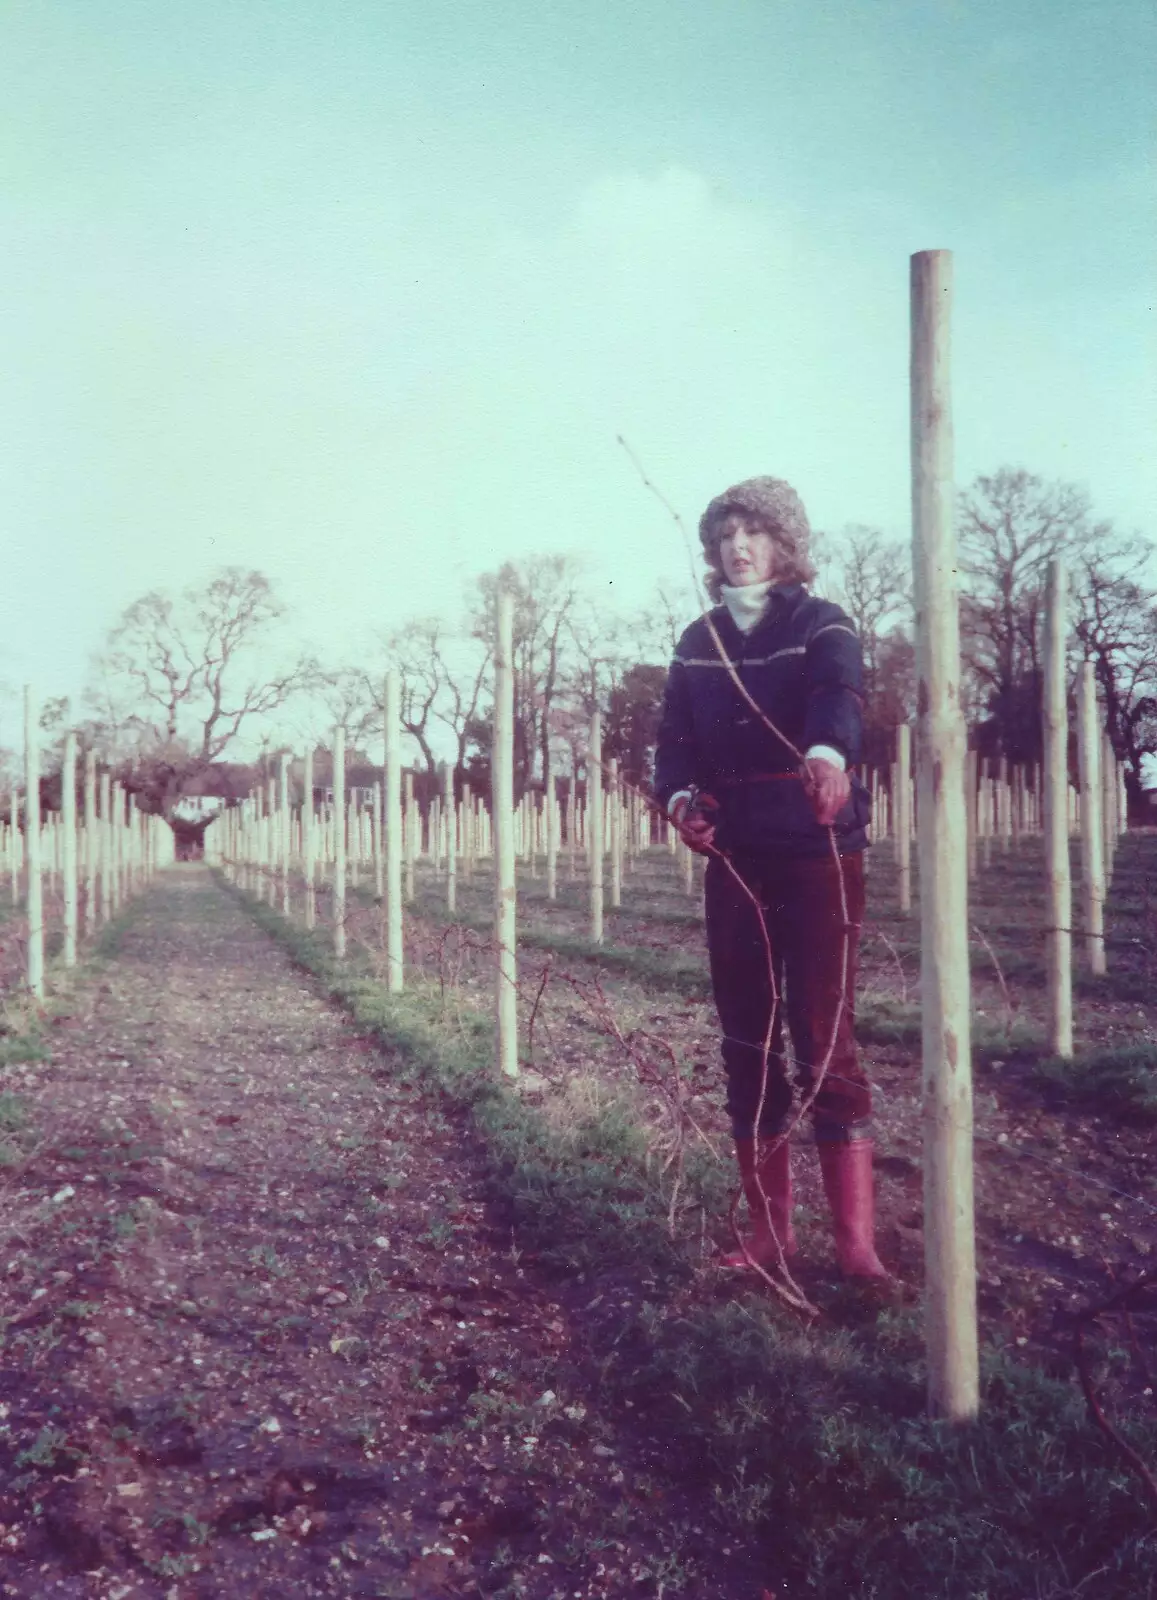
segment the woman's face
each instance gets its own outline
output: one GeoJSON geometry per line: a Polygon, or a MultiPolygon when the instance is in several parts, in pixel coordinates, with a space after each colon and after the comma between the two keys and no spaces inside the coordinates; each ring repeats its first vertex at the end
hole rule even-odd
{"type": "Polygon", "coordinates": [[[719,547],[720,560],[726,582],[733,587],[746,586],[776,580],[780,561],[780,552],[772,534],[764,528],[738,515],[731,515],[725,521],[720,532],[719,547]]]}

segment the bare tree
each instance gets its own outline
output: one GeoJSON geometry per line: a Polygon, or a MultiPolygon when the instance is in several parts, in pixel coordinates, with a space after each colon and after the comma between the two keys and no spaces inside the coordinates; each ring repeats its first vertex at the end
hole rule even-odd
{"type": "Polygon", "coordinates": [[[1131,785],[1137,786],[1142,755],[1157,749],[1157,591],[1143,579],[1154,557],[1154,545],[1142,538],[1126,538],[1083,551],[1076,567],[1075,591],[1078,616],[1073,630],[1084,656],[1093,659],[1104,710],[1107,731],[1118,756],[1129,761],[1131,785]]]}
{"type": "Polygon", "coordinates": [[[219,759],[242,731],[283,706],[316,675],[315,663],[303,657],[279,666],[270,657],[284,612],[267,578],[259,572],[226,567],[200,590],[186,590],[179,598],[154,590],[129,606],[109,634],[105,650],[97,659],[88,697],[109,746],[138,773],[141,793],[159,810],[168,811],[180,795],[183,783],[219,759]]]}
{"type": "MultiPolygon", "coordinates": [[[[560,678],[560,691],[552,708],[551,733],[569,750],[571,771],[577,775],[587,754],[590,719],[596,709],[626,725],[637,695],[623,693],[631,674],[659,669],[662,678],[678,637],[689,619],[676,616],[673,592],[660,590],[658,604],[618,617],[588,599],[578,600],[567,618],[566,666],[560,678]]],[[[604,745],[606,756],[622,756],[621,750],[604,745]]],[[[641,771],[647,763],[641,755],[634,763],[641,771]]],[[[631,734],[633,751],[640,743],[637,732],[631,734]]],[[[609,738],[609,720],[604,734],[609,738]]]]}
{"type": "Polygon", "coordinates": [[[474,636],[488,644],[492,643],[496,595],[501,586],[514,596],[514,743],[516,787],[520,793],[531,780],[537,763],[545,786],[551,779],[551,714],[562,690],[567,621],[577,600],[578,570],[574,559],[564,555],[545,555],[507,564],[480,580],[480,601],[474,612],[474,636]]]}
{"type": "Polygon", "coordinates": [[[372,680],[362,667],[347,667],[319,671],[316,683],[316,697],[325,711],[325,734],[328,739],[330,730],[339,726],[345,730],[349,751],[365,744],[373,732],[381,727],[380,682],[376,690],[372,680]]]}
{"type": "Polygon", "coordinates": [[[847,526],[833,543],[836,576],[831,588],[855,625],[862,644],[869,693],[878,669],[878,653],[883,640],[895,627],[911,623],[911,560],[908,548],[898,541],[891,541],[878,529],[858,524],[847,526]]]}
{"type": "Polygon", "coordinates": [[[961,600],[962,655],[989,712],[988,742],[1005,753],[1020,759],[1040,758],[1039,688],[1045,573],[1049,558],[1101,541],[1107,533],[1105,525],[1092,525],[1088,496],[1076,485],[1048,482],[1024,470],[1007,467],[977,479],[960,497],[958,512],[959,553],[965,582],[961,600]]]}
{"type": "Polygon", "coordinates": [[[450,731],[455,743],[455,768],[464,768],[470,727],[478,717],[479,704],[492,656],[490,642],[452,632],[437,618],[417,618],[409,621],[384,639],[385,662],[398,668],[400,676],[401,720],[406,731],[416,740],[431,775],[436,771],[435,724],[440,723],[450,731]]]}
{"type": "Polygon", "coordinates": [[[400,715],[404,729],[416,740],[430,774],[436,773],[437,761],[430,742],[430,726],[435,707],[447,689],[448,674],[442,648],[443,624],[435,618],[413,619],[388,637],[386,644],[387,659],[398,667],[400,683],[400,715]]]}
{"type": "Polygon", "coordinates": [[[653,602],[638,614],[639,636],[645,652],[654,651],[654,659],[669,661],[684,630],[700,614],[702,607],[700,599],[690,584],[662,583],[656,586],[653,602]]]}

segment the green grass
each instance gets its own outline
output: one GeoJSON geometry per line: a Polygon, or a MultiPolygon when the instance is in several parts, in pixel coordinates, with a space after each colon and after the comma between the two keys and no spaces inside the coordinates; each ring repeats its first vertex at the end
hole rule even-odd
{"type": "MultiPolygon", "coordinates": [[[[1157,1595],[1157,1535],[1135,1482],[1088,1422],[1077,1387],[1018,1364],[997,1348],[984,1350],[983,1409],[976,1425],[952,1427],[925,1416],[922,1335],[913,1312],[884,1312],[843,1328],[829,1320],[805,1329],[762,1296],[733,1292],[721,1304],[687,1292],[695,1273],[692,1220],[698,1206],[719,1207],[718,1174],[704,1166],[687,1172],[685,1234],[672,1238],[663,1226],[668,1195],[646,1170],[638,1130],[615,1102],[561,1130],[498,1081],[493,1072],[491,1018],[478,1014],[444,1027],[433,994],[387,995],[366,971],[336,965],[323,934],[305,935],[269,907],[244,900],[254,916],[388,1049],[391,1075],[404,1075],[451,1099],[467,1114],[481,1140],[495,1197],[508,1209],[519,1245],[567,1276],[616,1281],[613,1314],[583,1327],[586,1367],[596,1403],[654,1434],[665,1458],[708,1499],[718,1535],[754,1550],[761,1571],[782,1575],[793,1592],[869,1600],[1013,1600],[1094,1593],[1101,1600],[1140,1600],[1157,1595]]],[[[1121,1424],[1135,1448],[1151,1461],[1157,1456],[1157,1427],[1136,1418],[1121,1424]]],[[[874,1025],[911,1028],[912,1016],[879,1016],[874,1025]]]]}
{"type": "Polygon", "coordinates": [[[1157,1123],[1157,1045],[1139,1045],[1076,1053],[1071,1059],[1052,1057],[1035,1064],[1034,1075],[1039,1083],[1064,1102],[1151,1123],[1157,1123]]]}

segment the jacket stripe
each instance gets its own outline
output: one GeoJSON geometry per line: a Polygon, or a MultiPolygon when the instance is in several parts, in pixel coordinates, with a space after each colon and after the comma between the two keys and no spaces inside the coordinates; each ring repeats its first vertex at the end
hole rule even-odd
{"type": "Polygon", "coordinates": [[[858,639],[858,636],[854,628],[845,624],[836,622],[828,624],[818,629],[811,637],[811,642],[825,633],[831,631],[843,631],[852,635],[852,637],[858,639]]]}
{"type": "Polygon", "coordinates": [[[749,657],[742,657],[735,661],[724,661],[718,658],[688,658],[677,656],[674,659],[684,666],[709,667],[724,669],[764,665],[782,657],[806,654],[807,646],[785,647],[768,656],[759,658],[749,657]]]}

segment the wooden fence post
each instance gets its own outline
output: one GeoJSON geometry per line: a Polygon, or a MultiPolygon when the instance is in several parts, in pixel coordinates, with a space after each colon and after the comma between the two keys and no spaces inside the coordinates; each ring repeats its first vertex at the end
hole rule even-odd
{"type": "Polygon", "coordinates": [[[456,914],[457,863],[455,801],[454,792],[454,766],[447,761],[442,767],[443,811],[444,815],[448,912],[452,915],[456,914]]]}
{"type": "Polygon", "coordinates": [[[290,911],[290,864],[291,842],[291,817],[289,801],[289,753],[282,752],[279,765],[278,809],[277,820],[277,849],[281,894],[281,912],[288,918],[290,911]]]}
{"type": "Polygon", "coordinates": [[[552,775],[547,782],[544,793],[544,817],[547,887],[547,899],[552,902],[557,900],[557,870],[559,813],[557,791],[557,781],[552,775]]]}
{"type": "Polygon", "coordinates": [[[496,997],[496,1052],[499,1071],[509,1078],[518,1078],[516,912],[513,770],[513,678],[512,661],[513,595],[500,589],[497,599],[497,621],[495,658],[494,737],[491,786],[495,884],[496,997]]]}
{"type": "Polygon", "coordinates": [[[618,759],[612,758],[609,763],[608,772],[607,803],[609,810],[609,834],[611,877],[611,906],[615,909],[621,908],[622,892],[623,845],[623,818],[620,791],[618,759]]]}
{"type": "Polygon", "coordinates": [[[591,719],[587,772],[586,828],[589,863],[589,880],[591,941],[601,945],[604,935],[604,867],[603,844],[603,805],[601,755],[602,742],[601,715],[597,710],[591,719]]]}
{"type": "Polygon", "coordinates": [[[99,863],[98,896],[99,920],[103,925],[110,919],[112,908],[112,887],[111,882],[113,854],[112,826],[110,818],[111,808],[111,774],[107,771],[100,773],[100,796],[99,817],[97,830],[99,841],[99,863]]]}
{"type": "Polygon", "coordinates": [[[1056,1056],[1072,1057],[1073,1049],[1071,946],[1072,897],[1069,840],[1068,727],[1065,663],[1067,623],[1067,573],[1062,559],[1056,556],[1048,564],[1043,685],[1043,769],[1047,896],[1046,919],[1046,954],[1049,1050],[1056,1056]]]}
{"type": "Polygon", "coordinates": [[[398,669],[390,668],[385,681],[384,718],[384,774],[385,846],[387,992],[400,993],[404,988],[404,965],[402,899],[402,859],[403,849],[402,826],[400,744],[401,689],[398,669]]]}
{"type": "Polygon", "coordinates": [[[1117,812],[1118,793],[1115,752],[1107,731],[1102,731],[1100,746],[1100,771],[1102,803],[1103,865],[1106,899],[1112,882],[1119,831],[1119,818],[1117,812]]]}
{"type": "Polygon", "coordinates": [[[572,769],[567,780],[566,819],[567,825],[568,876],[573,881],[576,871],[577,817],[576,775],[572,769]]]}
{"type": "Polygon", "coordinates": [[[407,769],[403,777],[404,793],[404,824],[403,833],[404,855],[404,897],[407,904],[413,902],[415,890],[415,861],[420,847],[421,817],[414,798],[414,774],[412,769],[407,769]]]}
{"type": "Polygon", "coordinates": [[[1082,919],[1085,931],[1085,946],[1091,972],[1096,975],[1105,974],[1104,913],[1105,885],[1101,774],[1100,770],[1101,738],[1098,726],[1094,662],[1085,659],[1078,669],[1077,715],[1078,755],[1081,802],[1082,919]]]}
{"type": "Polygon", "coordinates": [[[77,739],[74,731],[69,731],[65,738],[62,773],[62,802],[61,811],[62,831],[63,901],[64,933],[63,950],[63,963],[65,967],[75,967],[77,959],[78,911],[78,883],[76,786],[77,774],[77,739]]]}
{"type": "Polygon", "coordinates": [[[924,1087],[926,1322],[929,1409],[956,1422],[975,1418],[979,1403],[972,1150],[972,1103],[967,891],[967,835],[964,802],[966,732],[961,711],[949,350],[950,333],[951,253],[927,250],[911,259],[911,404],[913,538],[918,720],[918,790],[924,1087]]]}
{"type": "Polygon", "coordinates": [[[384,911],[385,888],[384,821],[384,807],[383,784],[379,779],[373,787],[372,832],[372,848],[374,872],[375,898],[384,911]]]}
{"type": "Polygon", "coordinates": [[[84,773],[84,868],[85,888],[83,925],[85,937],[90,936],[94,928],[95,916],[96,878],[99,844],[96,820],[96,759],[94,750],[90,748],[85,750],[84,773]]]}
{"type": "Polygon", "coordinates": [[[475,851],[473,797],[470,784],[464,781],[462,785],[462,793],[460,805],[461,847],[461,857],[464,877],[467,882],[472,881],[475,851]]]}
{"type": "Polygon", "coordinates": [[[898,877],[899,910],[904,916],[911,912],[911,831],[912,825],[911,800],[911,729],[906,723],[896,727],[896,759],[895,768],[897,787],[895,811],[895,849],[898,877]]]}
{"type": "Polygon", "coordinates": [[[26,684],[24,691],[25,777],[25,844],[27,943],[27,981],[29,989],[37,1000],[44,999],[44,943],[41,837],[39,706],[32,687],[26,684]]]}
{"type": "Polygon", "coordinates": [[[305,888],[305,925],[308,930],[314,928],[316,920],[315,853],[314,774],[314,740],[312,736],[304,760],[301,824],[302,869],[305,888]]]}
{"type": "Polygon", "coordinates": [[[346,904],[345,733],[344,726],[336,726],[332,742],[333,846],[333,867],[332,890],[334,948],[338,959],[345,957],[347,947],[346,924],[346,904]]]}

